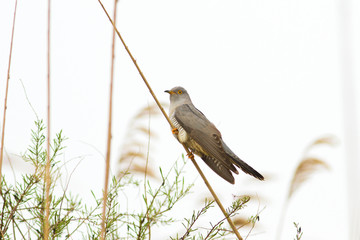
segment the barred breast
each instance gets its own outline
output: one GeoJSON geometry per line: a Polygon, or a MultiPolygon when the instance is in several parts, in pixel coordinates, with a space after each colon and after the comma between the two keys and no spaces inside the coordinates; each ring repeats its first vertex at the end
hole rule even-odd
{"type": "Polygon", "coordinates": [[[185,130],[183,128],[177,121],[174,116],[173,114],[170,118],[171,122],[173,123],[174,127],[178,129],[178,134],[176,135],[175,133],[174,135],[177,139],[180,142],[185,144],[188,141],[189,137],[185,130]]]}

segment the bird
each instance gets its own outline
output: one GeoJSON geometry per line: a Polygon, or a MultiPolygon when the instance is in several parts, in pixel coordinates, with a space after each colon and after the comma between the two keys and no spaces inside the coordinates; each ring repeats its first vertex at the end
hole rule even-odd
{"type": "Polygon", "coordinates": [[[210,122],[204,114],[194,106],[186,89],[182,87],[178,86],[166,91],[170,96],[169,118],[173,125],[172,133],[178,141],[186,146],[193,153],[197,155],[217,174],[229,183],[234,184],[235,180],[232,173],[238,174],[237,166],[239,168],[244,172],[260,180],[264,180],[264,177],[258,172],[238,157],[225,143],[220,132],[211,121],[210,122]]]}

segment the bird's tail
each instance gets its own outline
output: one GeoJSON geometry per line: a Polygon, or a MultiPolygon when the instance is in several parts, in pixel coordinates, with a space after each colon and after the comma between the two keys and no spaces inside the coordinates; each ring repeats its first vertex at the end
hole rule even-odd
{"type": "Polygon", "coordinates": [[[231,158],[232,162],[244,172],[260,180],[264,180],[264,177],[258,172],[245,162],[242,160],[231,151],[229,147],[223,142],[223,146],[225,151],[230,158],[231,158]]]}
{"type": "Polygon", "coordinates": [[[232,159],[235,165],[239,167],[242,171],[250,175],[251,175],[260,180],[264,180],[264,177],[258,172],[246,163],[236,156],[234,157],[232,157],[232,159]]]}

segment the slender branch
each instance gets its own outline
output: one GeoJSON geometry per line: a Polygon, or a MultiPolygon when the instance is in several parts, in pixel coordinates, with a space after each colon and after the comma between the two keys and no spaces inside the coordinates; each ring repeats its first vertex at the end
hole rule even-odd
{"type": "Polygon", "coordinates": [[[49,232],[50,226],[49,222],[50,210],[50,205],[51,201],[50,196],[50,187],[51,183],[50,170],[50,131],[51,127],[50,122],[50,86],[50,20],[51,0],[48,0],[48,13],[47,20],[48,24],[47,41],[47,152],[45,170],[45,208],[44,231],[44,240],[48,240],[50,231],[49,232]]]}
{"type": "MultiPolygon", "coordinates": [[[[106,210],[108,191],[109,177],[110,161],[111,145],[111,141],[112,119],[112,113],[113,91],[113,82],[114,76],[115,42],[115,30],[113,30],[112,40],[111,61],[111,70],[110,83],[109,106],[108,124],[107,147],[106,159],[105,174],[104,192],[103,201],[102,215],[101,232],[101,239],[104,240],[106,236],[106,229],[105,231],[106,225],[106,210]]],[[[116,23],[117,4],[117,0],[114,0],[114,14],[113,18],[116,23]]]]}
{"type": "Polygon", "coordinates": [[[0,194],[2,194],[2,167],[4,152],[4,146],[5,128],[6,114],[7,106],[8,90],[10,75],[11,60],[12,56],[13,40],[14,36],[15,24],[17,8],[17,0],[15,2],[15,6],[13,19],[12,32],[11,36],[10,49],[9,58],[7,75],[6,86],[4,103],[3,120],[2,131],[1,140],[0,159],[0,194]]]}
{"type": "MultiPolygon", "coordinates": [[[[214,201],[208,201],[210,202],[205,202],[205,206],[195,215],[195,212],[193,215],[190,222],[186,228],[187,229],[186,231],[180,239],[181,240],[186,239],[187,235],[188,237],[189,235],[192,230],[192,228],[196,222],[200,217],[201,215],[205,214],[206,211],[210,208],[214,201]]],[[[211,231],[207,234],[209,235],[211,231]]]]}
{"type": "MultiPolygon", "coordinates": [[[[19,206],[22,202],[24,198],[35,182],[34,183],[34,178],[32,178],[28,185],[24,190],[22,194],[21,194],[19,198],[16,202],[15,206],[12,206],[10,202],[9,203],[11,207],[11,211],[7,221],[4,226],[3,230],[4,234],[7,230],[12,220],[13,222],[14,220],[14,216],[17,212],[17,210],[19,206]]],[[[5,198],[4,201],[6,201],[5,198]]]]}
{"type": "MultiPolygon", "coordinates": [[[[137,63],[135,59],[131,53],[129,49],[125,43],[121,35],[117,29],[114,23],[100,0],[98,0],[98,1],[103,9],[109,20],[112,24],[116,32],[127,52],[134,64],[143,80],[149,91],[166,119],[171,127],[171,128],[175,128],[174,127],[168,116],[162,106],[145,77],[137,63]]],[[[243,239],[232,221],[226,211],[210,184],[207,180],[205,176],[196,162],[193,155],[189,150],[184,144],[182,144],[184,148],[191,160],[197,170],[202,178],[205,184],[209,190],[219,207],[222,212],[226,218],[234,233],[237,237],[239,240],[243,239]]]]}

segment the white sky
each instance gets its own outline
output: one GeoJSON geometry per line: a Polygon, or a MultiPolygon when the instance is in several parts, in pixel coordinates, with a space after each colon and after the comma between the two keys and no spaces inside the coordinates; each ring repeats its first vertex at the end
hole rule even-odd
{"type": "MultiPolygon", "coordinates": [[[[321,148],[316,154],[331,166],[331,171],[318,174],[297,192],[289,207],[282,239],[293,239],[296,231],[291,222],[299,222],[304,232],[304,239],[347,239],[348,231],[344,146],[342,81],[343,39],[350,39],[351,58],[356,84],[354,92],[359,92],[359,62],[360,50],[357,43],[360,35],[359,2],[318,0],[312,1],[279,0],[269,1],[159,1],[133,1],[121,0],[118,6],[118,28],[160,101],[168,102],[168,96],[162,91],[180,85],[187,89],[195,105],[220,129],[227,144],[243,159],[260,172],[274,177],[264,183],[249,181],[250,176],[240,173],[234,186],[227,184],[199,161],[205,173],[225,203],[229,204],[233,194],[260,194],[266,201],[259,204],[266,209],[260,215],[261,222],[250,239],[274,239],[280,208],[283,203],[290,179],[305,147],[315,139],[328,134],[336,135],[340,143],[337,148],[321,148]],[[344,36],[341,10],[344,3],[349,3],[347,9],[350,37],[344,36]]],[[[52,91],[52,133],[62,130],[68,138],[64,159],[83,158],[72,179],[71,190],[88,197],[91,189],[99,192],[103,185],[104,159],[106,144],[111,37],[111,26],[97,1],[63,1],[52,1],[51,69],[52,91]]],[[[42,1],[19,1],[17,15],[7,113],[5,150],[11,157],[24,151],[28,145],[35,116],[26,99],[20,80],[24,83],[29,100],[40,118],[46,119],[46,4],[42,1]]],[[[153,101],[120,42],[117,40],[112,155],[112,168],[114,173],[121,144],[131,117],[140,109],[153,101]]],[[[160,136],[153,143],[152,157],[157,166],[168,167],[181,156],[182,148],[171,136],[168,125],[162,117],[152,120],[152,130],[160,136]]],[[[14,1],[0,1],[0,88],[1,110],[3,107],[14,1]]],[[[196,178],[196,190],[205,194],[203,182],[189,163],[188,178],[196,178]]],[[[250,215],[255,213],[258,204],[256,200],[245,211],[250,215]]],[[[6,174],[12,174],[9,166],[6,162],[3,168],[6,174]]],[[[14,166],[17,171],[27,171],[15,162],[14,166]]],[[[113,1],[103,1],[110,11],[113,1]]]]}

